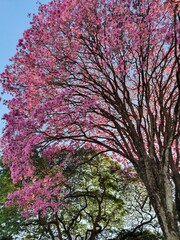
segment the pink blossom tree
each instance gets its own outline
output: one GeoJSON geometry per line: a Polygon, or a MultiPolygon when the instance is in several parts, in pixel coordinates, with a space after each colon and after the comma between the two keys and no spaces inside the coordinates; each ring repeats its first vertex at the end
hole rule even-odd
{"type": "MultiPolygon", "coordinates": [[[[10,167],[14,183],[23,179],[27,193],[28,190],[27,182],[35,181],[34,187],[39,194],[42,189],[37,189],[39,183],[34,180],[35,168],[32,163],[32,157],[35,151],[47,159],[53,159],[60,150],[68,149],[75,152],[78,148],[93,148],[100,152],[109,152],[115,161],[121,162],[125,166],[131,163],[145,185],[162,229],[164,235],[167,240],[179,240],[179,233],[178,224],[180,217],[180,176],[179,171],[180,149],[179,143],[180,131],[179,119],[180,113],[180,61],[179,57],[180,35],[180,12],[178,0],[126,0],[122,1],[112,0],[54,0],[48,4],[40,6],[38,15],[33,16],[31,28],[24,32],[23,38],[19,40],[16,54],[12,59],[12,63],[1,75],[1,80],[4,90],[12,94],[13,98],[7,102],[9,113],[4,116],[7,122],[2,139],[2,143],[4,163],[10,167]]],[[[47,176],[47,181],[51,190],[48,196],[60,193],[61,189],[51,186],[54,177],[60,181],[62,176],[47,176]],[[54,188],[56,189],[56,193],[52,193],[54,188]]],[[[52,206],[55,210],[59,205],[53,202],[52,206]]],[[[46,195],[44,186],[42,194],[46,195]]]]}

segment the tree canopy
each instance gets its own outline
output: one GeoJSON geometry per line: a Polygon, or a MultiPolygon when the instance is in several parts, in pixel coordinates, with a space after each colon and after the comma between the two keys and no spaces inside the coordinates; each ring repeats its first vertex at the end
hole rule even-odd
{"type": "Polygon", "coordinates": [[[180,61],[179,56],[180,34],[180,16],[178,0],[126,0],[122,1],[112,0],[55,0],[40,6],[38,15],[34,15],[31,24],[31,28],[25,31],[17,46],[17,51],[10,64],[1,75],[1,80],[4,90],[12,94],[12,99],[7,102],[9,113],[4,116],[7,123],[4,132],[1,143],[3,148],[3,162],[9,166],[14,182],[21,181],[25,189],[8,196],[13,199],[21,195],[25,196],[18,200],[18,204],[24,207],[24,217],[29,211],[28,206],[31,206],[32,214],[37,214],[40,209],[45,215],[47,207],[51,207],[56,212],[61,205],[61,197],[65,195],[64,188],[59,183],[60,179],[64,182],[64,177],[60,171],[53,170],[43,179],[36,179],[36,168],[33,164],[33,157],[36,152],[51,163],[56,160],[57,153],[65,150],[76,151],[81,148],[92,148],[99,153],[108,152],[114,160],[122,163],[126,169],[131,163],[145,186],[166,240],[178,240],[180,235],[178,225],[180,217],[180,182],[179,165],[180,147],[179,142],[180,132],[179,128],[180,104],[180,61]]]}

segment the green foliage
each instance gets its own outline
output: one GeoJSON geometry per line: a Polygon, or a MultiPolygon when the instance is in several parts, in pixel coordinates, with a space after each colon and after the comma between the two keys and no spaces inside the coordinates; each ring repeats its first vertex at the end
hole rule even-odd
{"type": "Polygon", "coordinates": [[[78,167],[73,167],[71,162],[70,167],[67,165],[64,172],[68,179],[69,185],[68,184],[69,191],[65,203],[69,205],[69,208],[65,208],[60,210],[60,218],[67,226],[71,221],[72,226],[71,231],[71,235],[74,236],[79,235],[84,238],[87,234],[91,235],[95,226],[98,230],[97,231],[103,238],[103,229],[106,230],[106,233],[112,229],[110,228],[118,229],[122,227],[122,218],[124,214],[124,203],[122,199],[121,195],[123,195],[126,184],[122,179],[118,171],[112,175],[112,170],[118,167],[115,163],[111,161],[109,157],[103,156],[99,156],[92,159],[94,160],[88,161],[93,156],[83,156],[83,160],[81,155],[81,161],[78,167]],[[73,218],[77,218],[79,220],[72,222],[72,221],[73,218]]]}
{"type": "Polygon", "coordinates": [[[4,204],[7,198],[8,193],[9,193],[13,192],[16,188],[14,184],[12,182],[10,177],[10,173],[8,169],[3,169],[2,163],[0,159],[0,166],[1,170],[0,179],[0,237],[3,239],[9,239],[7,240],[13,239],[13,236],[17,234],[22,231],[23,231],[24,225],[23,227],[23,222],[26,220],[19,214],[19,210],[14,206],[13,206],[6,208],[4,204]]]}
{"type": "MultiPolygon", "coordinates": [[[[13,191],[18,188],[11,182],[9,171],[4,169],[1,174],[0,183],[1,188],[0,229],[0,236],[4,239],[16,239],[15,235],[24,233],[23,240],[35,240],[40,238],[44,240],[54,239],[61,239],[57,232],[59,228],[62,235],[62,239],[99,239],[103,240],[110,239],[131,239],[132,232],[121,231],[124,227],[124,220],[128,215],[130,206],[127,206],[127,201],[131,202],[132,192],[135,188],[137,192],[142,188],[136,176],[127,176],[121,169],[118,163],[112,161],[109,157],[102,155],[98,155],[94,152],[88,152],[84,150],[80,150],[75,154],[63,153],[59,155],[55,161],[50,162],[36,153],[34,156],[34,164],[36,167],[36,174],[40,179],[44,178],[47,174],[51,174],[55,171],[62,171],[64,175],[68,180],[65,184],[67,190],[67,194],[64,199],[58,213],[54,213],[50,208],[46,216],[41,216],[41,212],[37,217],[27,220],[20,216],[20,209],[14,206],[5,208],[4,204],[8,193],[13,191]],[[126,234],[128,238],[124,238],[126,234]],[[63,163],[61,167],[59,165],[63,163]]],[[[133,234],[134,239],[143,239],[138,237],[144,237],[143,240],[154,240],[161,239],[149,231],[138,232],[138,228],[133,234]]]]}
{"type": "Polygon", "coordinates": [[[159,233],[154,233],[149,230],[145,230],[142,232],[134,232],[134,233],[130,231],[125,231],[123,230],[118,236],[117,238],[114,238],[114,240],[164,240],[164,239],[160,233],[158,232],[159,233]]]}

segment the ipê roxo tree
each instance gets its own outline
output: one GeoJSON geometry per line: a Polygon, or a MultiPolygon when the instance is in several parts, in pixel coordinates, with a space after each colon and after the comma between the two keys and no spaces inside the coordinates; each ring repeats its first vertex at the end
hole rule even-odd
{"type": "MultiPolygon", "coordinates": [[[[179,140],[180,132],[179,128],[180,102],[180,64],[179,55],[180,33],[179,0],[126,0],[122,1],[112,0],[54,0],[48,4],[40,6],[38,15],[34,16],[29,30],[25,31],[17,46],[17,53],[12,59],[12,64],[6,68],[1,78],[4,89],[13,95],[13,99],[8,101],[9,113],[4,116],[7,122],[2,140],[4,161],[10,168],[14,181],[33,179],[34,168],[32,164],[32,154],[35,149],[44,156],[49,156],[66,147],[72,150],[84,145],[84,147],[93,147],[100,152],[109,152],[115,161],[120,161],[126,165],[129,161],[133,165],[141,179],[145,185],[161,226],[164,235],[167,240],[179,240],[178,222],[180,217],[179,210],[180,175],[178,171],[180,151],[179,140]]],[[[52,207],[56,208],[53,202],[52,207]]]]}

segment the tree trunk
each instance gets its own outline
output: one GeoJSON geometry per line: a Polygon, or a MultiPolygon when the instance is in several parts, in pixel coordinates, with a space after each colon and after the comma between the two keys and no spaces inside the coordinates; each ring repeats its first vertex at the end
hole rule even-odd
{"type": "Polygon", "coordinates": [[[168,169],[168,164],[167,166],[163,165],[159,165],[155,168],[155,163],[149,159],[147,160],[140,162],[139,161],[138,168],[136,166],[136,169],[145,185],[150,199],[150,201],[155,211],[161,228],[164,236],[166,240],[179,240],[180,238],[180,233],[178,227],[178,218],[176,209],[175,204],[173,200],[172,186],[168,169]]]}
{"type": "MultiPolygon", "coordinates": [[[[163,234],[164,235],[166,240],[179,240],[180,238],[178,227],[177,228],[176,215],[172,213],[174,212],[169,212],[168,208],[165,207],[160,205],[158,199],[153,198],[153,200],[151,201],[158,218],[163,234]]],[[[173,206],[169,206],[170,209],[173,206]]]]}

